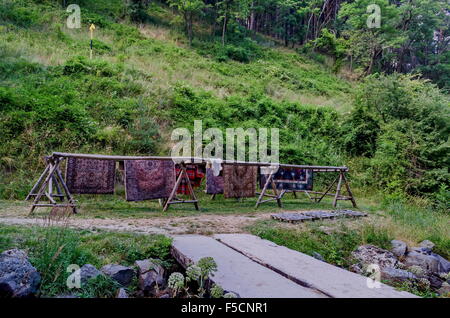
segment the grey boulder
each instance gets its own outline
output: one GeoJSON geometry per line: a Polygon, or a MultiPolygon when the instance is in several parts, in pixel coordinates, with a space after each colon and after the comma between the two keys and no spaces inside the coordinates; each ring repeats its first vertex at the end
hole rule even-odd
{"type": "Polygon", "coordinates": [[[94,266],[90,264],[84,264],[80,269],[80,275],[81,283],[84,284],[88,282],[88,280],[96,277],[103,274],[102,273],[101,271],[100,271],[94,266]]]}
{"type": "Polygon", "coordinates": [[[133,278],[135,275],[135,271],[131,268],[125,266],[114,264],[109,264],[102,267],[101,270],[104,274],[110,277],[116,281],[123,286],[127,286],[131,283],[133,278]]]}
{"type": "Polygon", "coordinates": [[[146,295],[156,295],[159,289],[165,285],[165,278],[164,280],[165,271],[163,267],[155,262],[156,261],[149,259],[141,260],[134,262],[138,269],[139,283],[139,289],[146,295]]]}
{"type": "Polygon", "coordinates": [[[405,242],[398,240],[392,240],[391,242],[392,246],[391,250],[394,255],[398,257],[400,257],[404,256],[407,250],[407,245],[405,242]]]}
{"type": "Polygon", "coordinates": [[[405,270],[389,267],[381,269],[381,278],[387,280],[396,282],[400,282],[408,280],[413,280],[418,278],[412,273],[405,270]]]}
{"type": "Polygon", "coordinates": [[[25,298],[34,297],[38,290],[41,278],[35,267],[32,266],[28,259],[26,252],[21,250],[13,249],[4,252],[0,254],[0,298],[5,297],[10,297],[25,298]]]}
{"type": "Polygon", "coordinates": [[[420,252],[418,250],[414,250],[407,253],[404,263],[408,266],[416,265],[419,266],[425,270],[433,273],[438,272],[439,264],[439,262],[437,258],[432,255],[420,252]]]}
{"type": "Polygon", "coordinates": [[[443,283],[441,288],[436,291],[440,294],[439,295],[443,296],[450,295],[450,284],[446,283],[443,283]]]}
{"type": "Polygon", "coordinates": [[[380,269],[392,267],[393,268],[397,267],[398,261],[394,254],[391,252],[372,245],[362,245],[352,252],[352,256],[358,261],[362,268],[370,264],[374,264],[378,265],[380,269]]]}
{"type": "Polygon", "coordinates": [[[431,255],[437,259],[439,263],[438,266],[438,273],[449,273],[450,271],[450,262],[438,254],[432,253],[431,255]]]}
{"type": "Polygon", "coordinates": [[[127,293],[124,288],[120,288],[118,291],[117,296],[116,294],[116,298],[129,298],[128,294],[127,293]]]}
{"type": "Polygon", "coordinates": [[[419,245],[420,247],[427,248],[431,250],[434,248],[435,244],[432,242],[428,240],[426,240],[422,241],[419,245]]]}
{"type": "Polygon", "coordinates": [[[157,261],[150,259],[147,259],[143,260],[136,260],[135,264],[138,270],[138,275],[144,274],[150,271],[154,271],[163,276],[165,271],[163,267],[157,263],[157,261]]]}
{"type": "Polygon", "coordinates": [[[413,265],[417,265],[430,272],[435,273],[446,273],[450,272],[450,262],[438,254],[432,253],[430,249],[422,247],[420,248],[415,248],[407,254],[405,260],[405,264],[409,266],[413,265]]]}

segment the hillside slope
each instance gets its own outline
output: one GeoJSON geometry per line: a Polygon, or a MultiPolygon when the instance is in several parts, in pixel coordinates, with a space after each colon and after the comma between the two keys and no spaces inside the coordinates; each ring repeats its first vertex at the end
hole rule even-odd
{"type": "MultiPolygon", "coordinates": [[[[315,113],[315,106],[328,106],[323,112],[335,117],[330,107],[347,112],[351,107],[349,93],[352,85],[337,77],[323,66],[289,50],[263,47],[248,39],[252,45],[251,60],[246,62],[235,61],[249,57],[237,47],[230,45],[218,52],[216,44],[205,42],[191,48],[185,44],[186,40],[176,27],[166,26],[177,16],[162,5],[154,5],[148,13],[157,23],[137,26],[120,19],[122,0],[82,5],[82,29],[68,29],[65,23],[68,14],[57,4],[36,4],[32,1],[4,2],[0,8],[1,26],[0,41],[1,95],[3,110],[11,109],[2,128],[3,137],[10,137],[2,147],[1,165],[10,171],[29,170],[29,163],[37,170],[43,164],[39,158],[54,150],[93,151],[124,153],[161,153],[168,149],[161,136],[166,136],[176,124],[192,125],[191,116],[174,116],[173,108],[187,108],[179,102],[206,104],[204,111],[212,111],[208,125],[225,127],[226,122],[248,126],[255,122],[243,123],[252,117],[258,121],[264,117],[270,122],[269,113],[274,113],[274,106],[284,102],[297,102],[302,105],[311,105],[304,110],[315,113]],[[94,60],[89,60],[89,22],[95,23],[94,60]],[[268,109],[256,115],[253,102],[265,103],[268,109]],[[186,101],[186,94],[198,94],[196,101],[186,101]],[[241,118],[236,118],[246,113],[254,113],[241,118]],[[251,109],[244,109],[246,103],[251,109]]],[[[286,114],[283,105],[278,109],[286,114]]]]}
{"type": "Polygon", "coordinates": [[[123,0],[74,2],[81,5],[82,29],[67,29],[66,22],[69,13],[54,1],[4,0],[0,5],[0,166],[3,181],[0,185],[0,198],[23,198],[43,164],[42,157],[54,151],[94,152],[124,154],[166,154],[170,146],[170,132],[175,127],[192,127],[194,119],[203,119],[203,128],[252,127],[280,128],[281,156],[282,161],[310,164],[346,164],[360,171],[355,174],[358,186],[372,186],[415,193],[436,192],[442,184],[447,184],[445,164],[448,148],[444,144],[448,136],[448,99],[432,85],[406,76],[378,77],[368,78],[363,84],[350,82],[333,73],[319,54],[307,56],[278,46],[266,38],[241,32],[225,45],[206,36],[206,27],[199,21],[195,24],[197,37],[190,47],[180,28],[180,16],[163,4],[155,2],[147,11],[149,22],[138,25],[131,23],[123,0]],[[88,25],[95,22],[94,59],[89,60],[89,34],[88,25]]]}

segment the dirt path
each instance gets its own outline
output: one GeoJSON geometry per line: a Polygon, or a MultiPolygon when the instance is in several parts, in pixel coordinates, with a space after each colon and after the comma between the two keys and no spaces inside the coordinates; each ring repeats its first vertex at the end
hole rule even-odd
{"type": "MultiPolygon", "coordinates": [[[[216,233],[241,233],[246,232],[244,228],[258,220],[270,218],[270,214],[259,214],[255,216],[235,215],[229,215],[225,216],[219,215],[210,215],[207,214],[199,216],[177,217],[170,218],[128,219],[99,219],[69,218],[69,226],[73,228],[89,229],[90,230],[100,229],[114,231],[133,232],[147,234],[163,234],[167,235],[190,234],[203,234],[208,235],[216,233]]],[[[45,224],[44,219],[39,218],[15,217],[8,216],[4,217],[0,217],[0,223],[11,225],[37,225],[41,226],[45,224]]]]}

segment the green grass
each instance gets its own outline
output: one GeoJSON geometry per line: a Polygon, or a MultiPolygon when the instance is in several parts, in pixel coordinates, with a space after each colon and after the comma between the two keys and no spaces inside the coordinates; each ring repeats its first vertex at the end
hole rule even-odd
{"type": "Polygon", "coordinates": [[[326,67],[294,51],[281,48],[266,48],[248,39],[241,41],[242,48],[230,42],[226,50],[241,49],[256,53],[246,64],[229,58],[222,60],[222,47],[210,39],[195,42],[193,47],[189,47],[183,34],[169,22],[176,18],[171,9],[157,3],[149,11],[151,23],[139,27],[126,21],[116,19],[123,8],[123,0],[83,2],[84,27],[89,20],[96,23],[94,60],[89,60],[89,34],[86,28],[71,30],[65,26],[66,12],[57,4],[39,4],[32,0],[8,1],[0,4],[0,79],[0,100],[4,107],[0,112],[0,198],[21,200],[42,168],[42,157],[56,151],[127,154],[167,154],[169,150],[168,139],[172,129],[181,125],[190,127],[195,119],[204,119],[205,126],[230,127],[278,127],[282,129],[282,152],[292,160],[302,158],[304,163],[320,160],[337,165],[341,159],[329,141],[334,139],[338,113],[348,112],[352,108],[351,93],[353,84],[331,73],[326,67]],[[313,146],[317,148],[315,152],[308,150],[313,146]]]}
{"type": "Polygon", "coordinates": [[[284,246],[307,254],[313,256],[314,252],[321,254],[324,258],[326,262],[343,267],[348,267],[351,263],[350,253],[360,245],[365,244],[371,244],[379,246],[383,248],[388,248],[390,240],[393,238],[386,229],[379,229],[373,225],[365,224],[355,229],[349,228],[347,224],[352,221],[346,220],[332,224],[333,231],[329,233],[324,232],[321,227],[325,226],[330,227],[329,222],[306,222],[303,227],[293,228],[289,228],[279,227],[279,222],[271,220],[269,221],[260,221],[250,228],[251,233],[284,246]]]}
{"type": "Polygon", "coordinates": [[[89,263],[99,268],[104,265],[111,263],[126,265],[132,265],[135,260],[152,257],[161,259],[164,265],[168,266],[172,265],[169,250],[172,240],[161,235],[142,235],[123,233],[115,233],[99,231],[93,232],[82,230],[74,230],[63,227],[37,227],[0,225],[0,252],[13,248],[18,248],[27,250],[29,254],[31,263],[35,266],[40,273],[42,278],[40,290],[40,296],[51,296],[76,292],[85,297],[108,297],[116,289],[110,289],[116,285],[110,279],[99,279],[84,286],[79,290],[71,290],[67,288],[66,281],[68,276],[67,267],[71,264],[83,265],[89,263]]]}
{"type": "Polygon", "coordinates": [[[372,244],[386,249],[390,249],[390,240],[395,239],[403,240],[411,246],[416,246],[420,241],[428,239],[435,243],[434,251],[446,258],[450,258],[450,220],[449,215],[410,204],[391,203],[375,208],[365,204],[365,211],[369,212],[369,218],[362,218],[358,220],[350,220],[346,219],[334,222],[330,221],[308,222],[295,226],[290,226],[272,220],[268,221],[259,221],[249,228],[250,232],[261,237],[302,252],[311,255],[315,252],[322,254],[326,261],[336,265],[347,267],[351,262],[350,253],[358,246],[364,244],[372,244]],[[329,228],[325,232],[322,227],[329,228]]]}
{"type": "MultiPolygon", "coordinates": [[[[217,195],[215,199],[211,201],[211,196],[206,194],[200,190],[195,192],[199,202],[200,211],[196,210],[193,204],[179,204],[171,205],[167,212],[162,212],[162,208],[159,204],[157,200],[151,200],[139,202],[130,202],[126,201],[124,195],[117,194],[113,195],[92,196],[86,195],[76,197],[79,207],[79,213],[73,217],[78,218],[137,218],[170,217],[196,216],[208,214],[221,215],[254,215],[260,213],[278,212],[288,210],[333,209],[332,204],[332,199],[325,198],[321,203],[313,203],[304,194],[297,194],[298,198],[294,198],[292,194],[286,194],[283,199],[283,207],[279,208],[275,202],[264,203],[255,209],[257,197],[251,198],[246,198],[241,201],[234,199],[226,199],[221,195],[217,195]]],[[[0,217],[7,215],[10,216],[26,216],[31,202],[18,201],[0,200],[0,217]]],[[[49,209],[45,208],[38,208],[33,216],[44,216],[48,214],[49,209]]],[[[342,201],[338,203],[338,208],[351,208],[351,204],[347,201],[342,201]]]]}

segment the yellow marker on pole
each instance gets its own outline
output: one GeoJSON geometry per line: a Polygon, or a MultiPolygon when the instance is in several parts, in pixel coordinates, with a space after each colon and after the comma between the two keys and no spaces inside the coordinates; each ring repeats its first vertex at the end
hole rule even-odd
{"type": "Polygon", "coordinates": [[[91,37],[90,44],[90,59],[92,59],[93,55],[93,33],[95,29],[95,25],[93,24],[92,23],[89,29],[90,29],[90,39],[91,37]]]}

